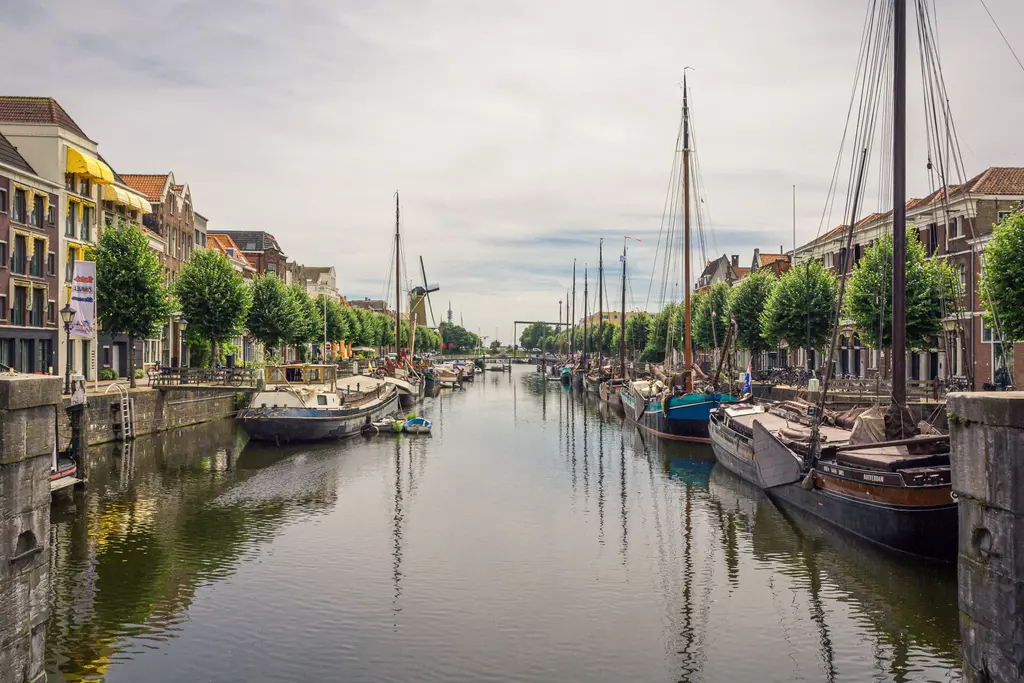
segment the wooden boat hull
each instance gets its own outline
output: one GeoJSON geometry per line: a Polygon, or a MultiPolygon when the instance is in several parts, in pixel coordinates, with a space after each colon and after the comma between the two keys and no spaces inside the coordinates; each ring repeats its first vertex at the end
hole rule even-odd
{"type": "Polygon", "coordinates": [[[785,506],[790,506],[861,538],[889,549],[921,557],[945,561],[954,561],[957,554],[958,510],[951,498],[949,504],[930,506],[909,506],[869,502],[817,487],[806,489],[798,482],[772,488],[765,491],[772,500],[785,506]]]}
{"type": "Polygon", "coordinates": [[[709,400],[681,405],[670,405],[667,416],[660,402],[648,403],[641,397],[635,396],[626,386],[620,392],[621,404],[626,417],[654,435],[667,439],[705,443],[711,443],[708,424],[711,411],[720,406],[720,398],[709,396],[709,400]]]}
{"type": "Polygon", "coordinates": [[[611,380],[601,384],[600,389],[600,397],[602,401],[614,407],[621,408],[621,398],[620,393],[623,385],[620,380],[611,380]]]}
{"type": "Polygon", "coordinates": [[[725,468],[745,481],[758,487],[763,487],[754,459],[754,452],[751,444],[745,443],[743,438],[720,424],[713,416],[709,423],[709,434],[713,452],[717,461],[725,468]]]}
{"type": "Polygon", "coordinates": [[[366,406],[333,410],[321,410],[310,408],[248,408],[238,415],[237,422],[253,439],[279,443],[302,442],[340,439],[358,435],[363,425],[377,421],[394,412],[398,404],[398,391],[393,391],[382,400],[366,406]]]}
{"type": "Polygon", "coordinates": [[[588,376],[584,376],[584,386],[587,392],[593,395],[598,396],[600,393],[600,387],[607,380],[597,380],[593,379],[588,376]]]}

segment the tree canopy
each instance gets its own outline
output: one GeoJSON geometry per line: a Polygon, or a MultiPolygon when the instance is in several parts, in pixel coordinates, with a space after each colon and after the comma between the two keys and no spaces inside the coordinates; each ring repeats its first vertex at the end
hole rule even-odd
{"type": "Polygon", "coordinates": [[[251,293],[240,273],[236,271],[224,255],[216,251],[197,250],[182,268],[174,288],[183,315],[188,322],[188,331],[196,338],[212,342],[215,357],[220,346],[242,332],[251,303],[251,293]]]}
{"type": "MultiPolygon", "coordinates": [[[[669,303],[657,314],[652,317],[648,330],[647,343],[641,356],[642,360],[657,362],[664,360],[666,351],[667,337],[670,325],[674,323],[679,306],[674,303],[669,303]]],[[[678,344],[678,339],[674,339],[674,346],[678,344]]]]}
{"type": "Polygon", "coordinates": [[[290,295],[288,287],[271,272],[256,277],[252,282],[251,289],[252,301],[247,320],[247,326],[253,337],[270,350],[295,337],[301,311],[294,297],[290,295]]]}
{"type": "Polygon", "coordinates": [[[774,345],[785,339],[792,348],[801,348],[807,343],[808,319],[812,348],[822,348],[830,338],[836,310],[837,289],[834,275],[823,267],[820,261],[810,260],[785,272],[773,288],[767,299],[765,307],[760,316],[763,336],[769,344],[774,345]]]}
{"type": "Polygon", "coordinates": [[[445,322],[440,324],[441,335],[446,349],[459,353],[472,350],[481,344],[478,337],[461,326],[445,322]]]}
{"type": "Polygon", "coordinates": [[[520,335],[519,341],[522,348],[529,350],[535,348],[542,348],[547,338],[555,332],[550,326],[540,323],[531,323],[524,328],[520,335]]]}
{"type": "Polygon", "coordinates": [[[159,259],[150,246],[148,237],[137,226],[120,222],[118,226],[105,229],[100,238],[96,253],[98,319],[105,333],[113,337],[124,335],[128,337],[129,357],[128,367],[130,386],[135,387],[135,339],[153,336],[173,311],[172,299],[165,287],[159,259]]]}
{"type": "Polygon", "coordinates": [[[726,282],[718,282],[709,289],[698,292],[691,301],[692,341],[696,348],[707,350],[719,347],[723,344],[728,327],[728,315],[730,288],[726,282]]]}
{"type": "Polygon", "coordinates": [[[1024,213],[1018,211],[996,225],[984,251],[985,262],[982,277],[983,304],[987,318],[994,328],[996,321],[1004,338],[1008,341],[1024,341],[1024,213]]]}
{"type": "Polygon", "coordinates": [[[738,348],[749,351],[755,355],[772,348],[762,335],[761,313],[765,308],[769,297],[777,281],[775,276],[769,269],[763,268],[753,272],[742,280],[732,291],[729,304],[730,315],[735,319],[737,327],[736,342],[738,348]]]}
{"type": "Polygon", "coordinates": [[[645,311],[633,314],[627,318],[626,325],[626,342],[627,348],[633,351],[640,351],[646,346],[648,339],[648,334],[651,322],[651,317],[645,311]]]}
{"type": "MultiPolygon", "coordinates": [[[[867,250],[851,274],[844,300],[844,315],[852,321],[861,339],[876,348],[892,348],[892,304],[893,240],[891,235],[884,235],[878,243],[867,250]]],[[[948,306],[959,305],[952,293],[953,273],[950,266],[937,258],[927,262],[923,245],[918,238],[916,229],[908,227],[906,244],[906,339],[908,347],[917,350],[932,347],[934,337],[940,334],[944,303],[948,306]]]]}

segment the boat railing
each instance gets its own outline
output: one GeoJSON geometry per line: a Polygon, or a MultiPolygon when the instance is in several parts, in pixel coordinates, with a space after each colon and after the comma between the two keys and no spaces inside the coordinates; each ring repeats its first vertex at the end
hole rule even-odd
{"type": "Polygon", "coordinates": [[[251,367],[235,367],[233,368],[152,368],[147,372],[151,387],[165,387],[185,385],[194,386],[256,387],[256,370],[251,367]]]}

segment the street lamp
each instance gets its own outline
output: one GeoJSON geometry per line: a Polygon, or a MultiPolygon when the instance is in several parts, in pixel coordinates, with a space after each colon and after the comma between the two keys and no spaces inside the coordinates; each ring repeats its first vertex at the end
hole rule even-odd
{"type": "Polygon", "coordinates": [[[186,367],[185,360],[185,334],[188,324],[187,319],[183,316],[181,316],[178,321],[180,341],[180,346],[181,360],[180,365],[183,369],[186,367]]]}
{"type": "Polygon", "coordinates": [[[63,322],[66,335],[66,362],[65,385],[64,394],[71,394],[70,382],[71,366],[71,356],[72,354],[70,340],[70,330],[77,312],[72,308],[69,302],[60,311],[60,315],[63,322]]]}

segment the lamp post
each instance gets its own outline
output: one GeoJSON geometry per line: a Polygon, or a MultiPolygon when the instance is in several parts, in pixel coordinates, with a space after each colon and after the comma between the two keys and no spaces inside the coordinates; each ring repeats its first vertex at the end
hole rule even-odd
{"type": "Polygon", "coordinates": [[[77,312],[67,303],[60,311],[60,315],[63,322],[66,335],[66,361],[65,384],[64,394],[71,394],[70,382],[71,366],[71,357],[70,330],[77,312]]]}
{"type": "Polygon", "coordinates": [[[188,324],[187,319],[183,316],[181,316],[178,321],[180,342],[180,357],[181,361],[179,364],[181,368],[186,368],[185,357],[185,334],[188,324]]]}

